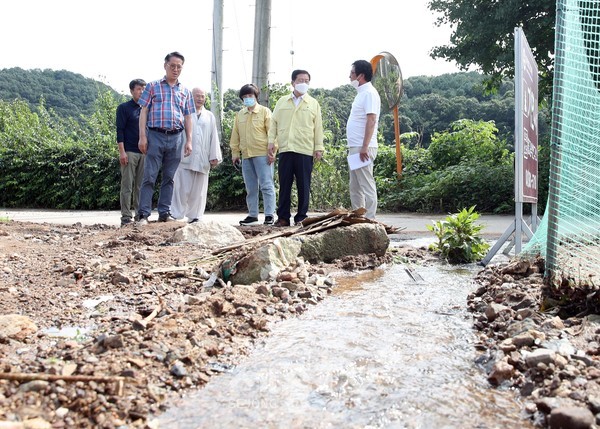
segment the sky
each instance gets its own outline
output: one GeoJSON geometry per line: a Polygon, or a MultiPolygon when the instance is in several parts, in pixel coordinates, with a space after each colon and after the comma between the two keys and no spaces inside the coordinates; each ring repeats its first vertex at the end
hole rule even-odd
{"type": "MultiPolygon", "coordinates": [[[[3,3],[2,10],[0,69],[8,68],[68,70],[108,84],[120,93],[129,94],[128,83],[133,79],[156,80],[164,75],[164,57],[169,52],[180,51],[186,59],[180,80],[185,86],[210,89],[212,62],[212,22],[213,0],[180,1],[132,0],[78,1],[74,0],[20,0],[3,3]]],[[[349,83],[348,75],[352,62],[359,59],[369,60],[384,50],[391,53],[399,63],[403,78],[420,75],[437,75],[459,71],[453,63],[431,59],[429,53],[434,46],[448,44],[450,32],[448,27],[439,28],[434,25],[436,16],[426,8],[428,0],[305,0],[299,2],[286,0],[272,0],[269,83],[289,83],[292,69],[305,69],[311,73],[311,87],[331,89],[349,83]]],[[[255,9],[254,0],[224,0],[223,45],[223,88],[237,90],[243,85],[251,82],[254,15],[255,9]]]]}

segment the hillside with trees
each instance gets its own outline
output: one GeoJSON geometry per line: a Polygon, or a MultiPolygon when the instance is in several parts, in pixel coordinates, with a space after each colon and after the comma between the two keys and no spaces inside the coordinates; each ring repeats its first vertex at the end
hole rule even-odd
{"type": "Polygon", "coordinates": [[[78,74],[64,70],[57,71],[48,69],[42,70],[36,69],[27,71],[17,67],[0,70],[0,100],[11,101],[18,99],[25,100],[33,111],[37,111],[41,99],[48,110],[53,110],[61,117],[79,119],[81,115],[91,115],[95,108],[94,104],[100,93],[110,91],[116,98],[119,94],[110,87],[105,84],[78,74]]]}

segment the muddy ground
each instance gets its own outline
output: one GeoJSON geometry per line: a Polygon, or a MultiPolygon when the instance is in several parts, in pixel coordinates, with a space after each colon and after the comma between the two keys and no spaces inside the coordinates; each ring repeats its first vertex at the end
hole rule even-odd
{"type": "MultiPolygon", "coordinates": [[[[0,226],[0,427],[67,427],[86,428],[146,427],[150,416],[160,413],[167,397],[201,386],[212,376],[228,369],[250,350],[255,340],[268,332],[270,323],[300,314],[326,297],[334,286],[336,275],[350,275],[352,271],[373,268],[392,258],[372,255],[345,258],[333,264],[312,265],[301,261],[280,274],[276,281],[232,287],[220,281],[211,286],[210,275],[228,254],[215,257],[209,249],[192,244],[171,244],[169,239],[182,224],[153,222],[144,227],[70,226],[13,222],[2,222],[0,226]]],[[[272,226],[240,228],[247,237],[272,232],[272,226]]]]}
{"type": "MultiPolygon", "coordinates": [[[[251,349],[256,339],[268,334],[271,323],[300,314],[327,297],[338,278],[394,260],[424,263],[432,258],[424,249],[400,246],[381,259],[371,255],[349,257],[332,264],[313,265],[300,261],[273,281],[250,285],[211,284],[209,276],[221,262],[209,249],[190,244],[170,244],[170,237],[181,224],[152,222],[147,227],[67,226],[3,221],[0,225],[0,428],[82,428],[157,427],[151,417],[163,411],[168,398],[202,386],[213,376],[231,368],[251,349]]],[[[600,368],[597,357],[600,353],[600,330],[593,314],[558,315],[557,308],[543,302],[543,263],[511,264],[486,267],[476,278],[476,289],[466,302],[474,317],[474,327],[480,336],[478,365],[487,372],[491,388],[511,389],[522,398],[525,416],[541,427],[594,427],[600,408],[600,368]]],[[[271,229],[263,226],[241,229],[247,237],[270,233],[271,229]]]]}

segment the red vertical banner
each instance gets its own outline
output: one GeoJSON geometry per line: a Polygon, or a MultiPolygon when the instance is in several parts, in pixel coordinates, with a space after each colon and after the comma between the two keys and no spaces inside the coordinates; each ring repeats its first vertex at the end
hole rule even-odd
{"type": "Polygon", "coordinates": [[[538,70],[536,62],[522,29],[519,27],[515,29],[515,156],[515,202],[537,203],[538,197],[538,70]]]}

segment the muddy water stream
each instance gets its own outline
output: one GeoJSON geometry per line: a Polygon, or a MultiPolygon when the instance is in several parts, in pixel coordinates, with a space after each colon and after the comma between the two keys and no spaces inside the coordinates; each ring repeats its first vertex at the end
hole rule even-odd
{"type": "Polygon", "coordinates": [[[456,270],[445,266],[415,266],[417,282],[408,275],[404,265],[393,265],[350,279],[340,280],[333,295],[301,316],[275,324],[270,335],[237,367],[212,380],[201,390],[175,403],[159,420],[161,428],[436,428],[533,428],[521,417],[520,406],[513,393],[489,388],[484,374],[474,363],[476,356],[473,345],[476,340],[470,313],[466,311],[466,296],[475,288],[471,279],[478,268],[456,270]]]}

